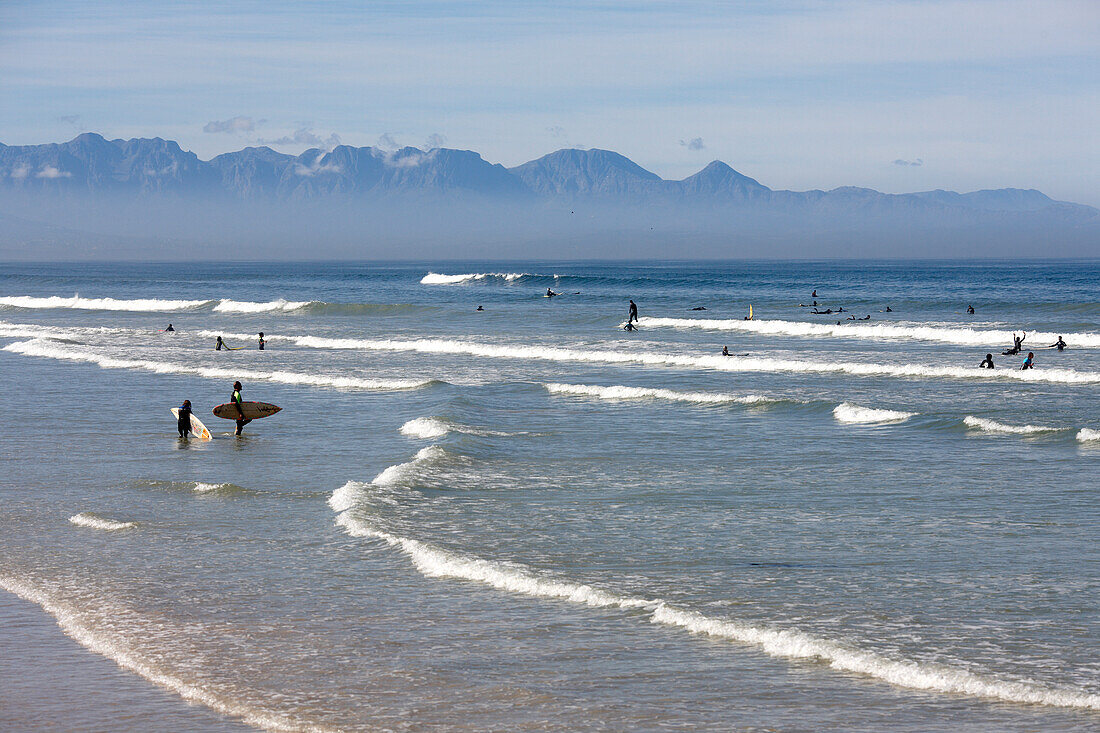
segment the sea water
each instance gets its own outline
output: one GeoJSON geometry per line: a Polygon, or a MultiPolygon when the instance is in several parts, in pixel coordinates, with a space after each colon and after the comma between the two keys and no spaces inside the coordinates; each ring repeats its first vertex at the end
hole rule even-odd
{"type": "MultiPolygon", "coordinates": [[[[0,461],[0,587],[40,606],[70,638],[156,688],[214,711],[229,729],[241,722],[271,730],[1097,730],[1100,718],[1100,262],[1043,263],[549,263],[6,265],[0,268],[0,461]],[[284,408],[232,437],[233,424],[209,414],[240,379],[244,396],[284,408]],[[188,398],[214,440],[179,440],[170,410],[188,398]],[[624,331],[629,298],[640,307],[639,330],[624,331]],[[1025,330],[1024,354],[1000,355],[1025,330]],[[1028,349],[1036,352],[1035,370],[1019,369],[1028,349]],[[976,368],[992,352],[996,370],[976,368]],[[1062,335],[1067,350],[1044,349],[1062,335]],[[219,334],[234,350],[214,351],[219,334]]],[[[45,676],[20,713],[0,711],[9,724],[50,703],[57,681],[45,676]]],[[[134,697],[130,730],[141,730],[162,703],[134,697]]],[[[18,674],[25,690],[40,672],[30,654],[18,674]]]]}

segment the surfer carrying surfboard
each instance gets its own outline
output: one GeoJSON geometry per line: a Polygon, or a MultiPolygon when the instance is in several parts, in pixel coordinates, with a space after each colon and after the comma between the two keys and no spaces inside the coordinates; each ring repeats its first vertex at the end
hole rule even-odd
{"type": "Polygon", "coordinates": [[[185,439],[192,431],[191,420],[192,408],[189,400],[184,400],[182,404],[178,409],[177,418],[177,425],[180,439],[185,439]]]}
{"type": "Polygon", "coordinates": [[[238,415],[236,422],[236,435],[239,436],[242,434],[243,427],[251,421],[251,419],[245,419],[244,411],[242,406],[243,400],[241,392],[242,388],[241,382],[235,381],[233,387],[233,392],[231,398],[231,402],[236,408],[238,415]]]}

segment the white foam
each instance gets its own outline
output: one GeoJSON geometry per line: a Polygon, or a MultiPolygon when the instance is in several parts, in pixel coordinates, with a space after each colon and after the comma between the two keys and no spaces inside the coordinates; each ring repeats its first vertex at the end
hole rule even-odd
{"type": "Polygon", "coordinates": [[[372,483],[379,486],[392,486],[405,484],[414,479],[418,472],[431,463],[446,459],[448,454],[442,447],[433,445],[425,447],[418,452],[411,461],[388,467],[375,477],[372,483]]]}
{"type": "Polygon", "coordinates": [[[351,482],[335,491],[329,503],[340,512],[335,522],[353,536],[377,539],[403,552],[418,571],[427,577],[452,578],[483,584],[498,590],[604,608],[647,611],[650,622],[753,646],[776,658],[820,660],[836,669],[868,676],[906,688],[975,696],[1015,702],[1100,710],[1100,695],[1069,689],[1055,689],[1036,684],[1001,680],[942,665],[895,660],[792,629],[781,630],[730,620],[713,618],[696,612],[673,607],[661,600],[622,595],[562,579],[550,577],[514,563],[498,562],[445,550],[420,541],[386,532],[356,514],[354,497],[370,491],[370,484],[351,482]]]}
{"type": "Polygon", "coordinates": [[[208,378],[225,379],[246,379],[291,384],[366,390],[398,390],[423,388],[431,384],[431,380],[389,380],[300,373],[283,371],[258,371],[233,368],[195,367],[165,362],[114,358],[79,349],[69,348],[38,339],[15,342],[4,347],[5,351],[30,356],[94,363],[103,368],[144,370],[159,373],[190,374],[208,378]]]}
{"type": "Polygon", "coordinates": [[[112,634],[98,629],[93,615],[67,605],[50,594],[23,581],[9,576],[0,576],[0,587],[29,602],[34,603],[52,616],[65,634],[89,650],[113,661],[120,667],[136,674],[178,695],[185,700],[203,705],[224,715],[239,718],[248,724],[263,729],[296,733],[328,733],[336,730],[303,722],[263,709],[218,690],[211,683],[186,680],[178,674],[161,668],[112,634]]]}
{"type": "Polygon", "coordinates": [[[75,309],[143,312],[164,312],[190,309],[209,304],[209,300],[116,299],[112,298],[83,298],[75,294],[72,298],[56,296],[47,297],[13,296],[0,297],[0,306],[5,306],[29,309],[75,309]]]}
{"type": "Polygon", "coordinates": [[[224,490],[232,487],[232,484],[226,483],[213,483],[195,482],[193,489],[195,493],[209,493],[224,490]]]}
{"type": "Polygon", "coordinates": [[[917,413],[863,407],[847,402],[843,402],[833,409],[833,415],[838,422],[850,424],[900,422],[911,418],[917,413]]]}
{"type": "Polygon", "coordinates": [[[1100,430],[1089,429],[1087,428],[1082,428],[1076,435],[1076,440],[1079,442],[1088,442],[1100,440],[1100,430]]]}
{"type": "Polygon", "coordinates": [[[420,280],[420,284],[431,285],[453,285],[492,278],[501,279],[507,282],[513,282],[523,277],[529,276],[531,273],[473,273],[449,275],[430,272],[420,280]]]}
{"type": "Polygon", "coordinates": [[[408,421],[401,426],[400,431],[403,435],[418,439],[432,439],[444,436],[452,430],[449,424],[437,418],[431,417],[422,417],[408,421]]]}
{"type": "Polygon", "coordinates": [[[69,522],[75,525],[79,526],[107,531],[115,531],[134,528],[138,526],[136,522],[122,522],[98,516],[90,512],[82,512],[69,517],[69,522]]]}
{"type": "Polygon", "coordinates": [[[289,301],[282,299],[266,302],[235,301],[227,299],[223,299],[212,309],[217,312],[234,313],[254,313],[278,311],[293,311],[311,305],[314,301],[289,301]]]}
{"type": "Polygon", "coordinates": [[[1032,425],[1015,426],[1002,423],[993,420],[971,416],[966,416],[963,422],[968,427],[989,432],[1012,434],[1031,434],[1047,432],[1057,432],[1066,429],[1061,428],[1032,425]]]}
{"type": "MultiPolygon", "coordinates": [[[[1010,345],[1013,341],[1013,331],[991,329],[978,329],[947,324],[933,325],[907,324],[875,324],[844,321],[840,324],[819,323],[779,320],[743,320],[642,317],[638,323],[644,327],[733,331],[770,335],[877,340],[914,340],[987,347],[999,344],[1010,345]]],[[[1027,331],[1026,343],[1034,349],[1036,344],[1047,345],[1062,336],[1070,347],[1087,348],[1100,347],[1100,333],[1055,333],[1027,331]]]]}
{"type": "Polygon", "coordinates": [[[704,369],[732,372],[784,372],[822,374],[849,374],[857,376],[968,379],[1075,384],[1100,383],[1100,372],[1082,372],[1066,369],[990,370],[973,367],[932,367],[920,364],[890,364],[855,362],[828,362],[748,357],[698,356],[648,352],[597,350],[536,346],[497,345],[440,339],[393,340],[339,339],[306,336],[293,338],[294,342],[303,347],[387,351],[398,351],[511,359],[628,364],[704,369]]]}
{"type": "Polygon", "coordinates": [[[711,392],[681,392],[659,388],[644,388],[619,385],[606,386],[557,383],[548,383],[543,385],[550,393],[589,396],[605,400],[659,399],[682,402],[704,404],[759,404],[779,401],[772,398],[753,394],[745,395],[711,392]]]}

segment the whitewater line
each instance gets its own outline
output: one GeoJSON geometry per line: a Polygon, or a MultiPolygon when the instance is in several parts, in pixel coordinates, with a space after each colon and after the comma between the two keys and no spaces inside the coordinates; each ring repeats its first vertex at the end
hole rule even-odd
{"type": "Polygon", "coordinates": [[[62,309],[140,312],[172,312],[196,309],[213,304],[212,311],[226,313],[256,313],[278,311],[292,311],[311,305],[314,301],[289,301],[282,299],[267,302],[239,301],[228,299],[187,300],[145,299],[86,298],[76,295],[72,297],[56,296],[41,297],[29,296],[0,296],[0,306],[24,309],[62,309]]]}
{"type": "Polygon", "coordinates": [[[943,665],[900,661],[796,630],[778,630],[739,621],[713,618],[700,613],[671,606],[663,600],[621,595],[572,581],[544,576],[527,567],[451,552],[422,541],[389,533],[354,515],[358,497],[374,485],[350,482],[334,491],[328,502],[338,513],[335,523],[352,536],[379,540],[405,554],[418,572],[429,578],[451,578],[479,583],[498,590],[601,608],[613,608],[646,613],[651,623],[680,628],[695,634],[706,635],[752,646],[773,657],[797,660],[818,660],[837,670],[860,674],[905,688],[1051,706],[1100,710],[1100,695],[1075,690],[1051,688],[1035,684],[1002,680],[943,665]]]}
{"type": "MultiPolygon", "coordinates": [[[[967,327],[882,324],[871,325],[854,322],[843,322],[839,325],[798,321],[774,320],[751,320],[642,317],[638,325],[653,328],[694,329],[700,330],[727,331],[783,336],[902,341],[913,340],[992,348],[1011,345],[1013,341],[1013,332],[1004,330],[978,329],[967,327]]],[[[1100,333],[1046,332],[1027,331],[1027,340],[1031,345],[1024,348],[1038,348],[1035,343],[1052,343],[1061,335],[1069,346],[1079,348],[1100,348],[1100,333]]]]}

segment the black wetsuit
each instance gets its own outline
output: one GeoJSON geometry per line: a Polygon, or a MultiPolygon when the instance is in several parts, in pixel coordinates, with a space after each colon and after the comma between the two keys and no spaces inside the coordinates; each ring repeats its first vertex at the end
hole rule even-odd
{"type": "Polygon", "coordinates": [[[220,335],[217,339],[215,349],[218,350],[222,350],[223,346],[223,341],[220,335]]]}
{"type": "Polygon", "coordinates": [[[628,322],[637,321],[638,319],[638,314],[637,305],[631,300],[629,305],[628,322]]]}
{"type": "Polygon", "coordinates": [[[979,368],[983,368],[994,369],[994,364],[992,358],[988,357],[983,360],[979,366],[979,368]]]}
{"type": "Polygon", "coordinates": [[[178,409],[178,419],[177,426],[180,438],[186,437],[191,431],[191,417],[192,411],[189,406],[181,405],[178,409]]]}
{"type": "Polygon", "coordinates": [[[243,418],[242,398],[240,390],[234,390],[231,397],[231,402],[235,403],[238,407],[238,417],[236,421],[236,435],[241,435],[244,426],[251,422],[252,420],[243,418]]]}

